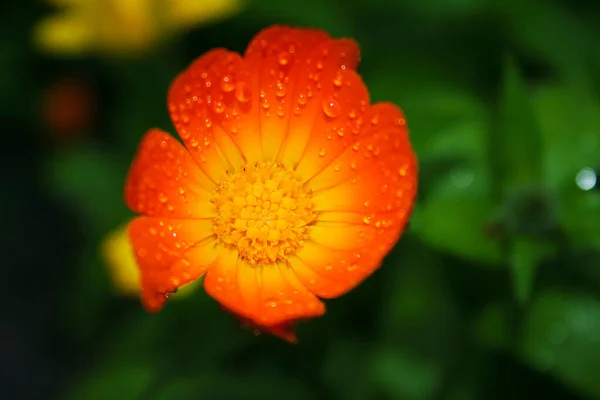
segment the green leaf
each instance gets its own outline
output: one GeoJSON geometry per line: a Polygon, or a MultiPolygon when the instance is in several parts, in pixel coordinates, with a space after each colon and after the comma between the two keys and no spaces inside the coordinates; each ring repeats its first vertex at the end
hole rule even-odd
{"type": "Polygon", "coordinates": [[[359,379],[354,381],[352,385],[349,385],[347,379],[350,376],[367,376],[368,372],[368,366],[367,359],[370,349],[342,337],[341,340],[333,341],[332,345],[328,347],[327,352],[324,357],[321,374],[328,386],[330,392],[334,393],[336,397],[351,400],[358,400],[373,397],[373,388],[368,379],[359,379]]]}
{"type": "Polygon", "coordinates": [[[492,150],[497,156],[497,174],[500,179],[502,193],[507,194],[521,189],[539,185],[542,180],[542,163],[543,151],[539,128],[534,114],[528,89],[514,60],[508,56],[504,66],[504,74],[499,103],[499,109],[497,125],[498,129],[493,137],[492,150]]]}
{"type": "Polygon", "coordinates": [[[562,206],[559,215],[561,225],[574,247],[593,247],[600,250],[600,193],[596,190],[587,192],[577,189],[572,189],[569,193],[565,193],[561,205],[562,206]]]}
{"type": "Polygon", "coordinates": [[[503,304],[493,303],[485,308],[481,314],[477,318],[475,322],[475,333],[478,341],[487,347],[494,348],[506,348],[509,346],[510,335],[509,328],[508,313],[503,304]]]}
{"type": "Polygon", "coordinates": [[[251,5],[252,5],[246,12],[248,18],[259,18],[274,23],[320,28],[325,30],[330,34],[337,37],[342,36],[348,36],[353,33],[352,24],[353,18],[349,15],[344,7],[340,7],[336,4],[331,2],[325,2],[318,0],[292,0],[287,2],[283,2],[278,0],[254,0],[251,5]]]}
{"type": "Polygon", "coordinates": [[[533,1],[521,1],[519,2],[495,2],[496,6],[501,12],[506,21],[509,21],[512,35],[527,52],[543,60],[557,69],[570,80],[579,81],[585,71],[587,62],[592,54],[597,59],[600,54],[598,50],[598,42],[593,31],[587,28],[584,23],[569,10],[553,2],[533,1]]]}
{"type": "Polygon", "coordinates": [[[129,214],[123,200],[123,194],[125,178],[127,171],[125,166],[118,163],[108,154],[104,153],[98,145],[89,145],[78,148],[71,148],[53,156],[43,170],[46,174],[46,182],[50,189],[75,209],[83,216],[88,234],[97,237],[113,229],[124,221],[129,214]]]}
{"type": "Polygon", "coordinates": [[[597,97],[589,88],[583,89],[576,85],[562,85],[542,86],[536,90],[533,97],[533,106],[542,134],[544,157],[543,162],[546,182],[553,190],[569,192],[576,188],[575,179],[578,172],[587,167],[595,168],[599,165],[600,137],[597,130],[600,125],[600,102],[597,97]]]}
{"type": "Polygon", "coordinates": [[[131,399],[144,398],[144,395],[151,384],[155,376],[155,369],[150,363],[137,362],[134,361],[130,362],[121,362],[109,365],[97,372],[88,379],[84,379],[67,394],[66,398],[76,400],[83,399],[90,400],[121,399],[131,399]]]}
{"type": "Polygon", "coordinates": [[[600,332],[600,301],[596,298],[582,294],[553,290],[548,290],[536,298],[525,317],[525,322],[522,330],[520,353],[524,360],[536,368],[547,373],[551,374],[582,393],[595,398],[600,396],[600,381],[597,374],[600,369],[600,345],[598,332],[600,332]]]}
{"type": "Polygon", "coordinates": [[[494,216],[494,208],[492,203],[484,197],[467,196],[457,197],[437,197],[424,204],[418,204],[411,220],[411,228],[423,241],[436,248],[466,259],[483,263],[490,266],[499,265],[502,260],[500,245],[488,232],[494,216]]]}
{"type": "Polygon", "coordinates": [[[554,249],[551,245],[524,237],[512,237],[510,241],[508,253],[508,260],[513,281],[513,286],[516,299],[521,303],[528,301],[531,294],[534,283],[536,272],[541,261],[551,255],[554,249]]]}
{"type": "Polygon", "coordinates": [[[369,370],[374,384],[381,391],[391,398],[414,400],[430,399],[442,383],[443,369],[437,362],[417,357],[411,355],[407,352],[387,347],[374,353],[369,370]]]}

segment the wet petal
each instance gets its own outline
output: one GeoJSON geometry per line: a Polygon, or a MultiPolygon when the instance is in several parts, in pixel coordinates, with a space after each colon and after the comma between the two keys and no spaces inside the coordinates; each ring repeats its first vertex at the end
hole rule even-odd
{"type": "Polygon", "coordinates": [[[148,132],[142,140],[129,173],[125,190],[125,201],[129,208],[136,212],[149,216],[156,216],[178,218],[210,218],[214,216],[216,211],[214,206],[210,201],[209,188],[213,186],[212,182],[202,173],[188,152],[183,146],[167,133],[155,129],[148,132]]]}
{"type": "Polygon", "coordinates": [[[168,99],[170,114],[177,131],[188,149],[201,168],[217,184],[228,170],[241,167],[248,160],[257,162],[260,158],[260,148],[258,132],[258,110],[251,100],[258,97],[252,93],[251,79],[245,63],[239,54],[221,49],[216,49],[200,57],[175,79],[169,90],[168,99]]]}
{"type": "MultiPolygon", "coordinates": [[[[308,56],[304,58],[303,63],[293,64],[295,80],[288,85],[282,84],[280,89],[277,78],[269,87],[271,92],[265,92],[265,99],[269,103],[268,111],[262,111],[263,115],[268,116],[274,128],[284,129],[285,138],[276,137],[275,144],[283,138],[283,142],[277,153],[277,159],[289,167],[297,167],[306,149],[321,148],[320,144],[323,138],[329,138],[330,134],[336,133],[335,141],[342,137],[336,134],[337,128],[342,126],[343,118],[336,122],[337,113],[342,105],[348,106],[347,102],[359,102],[366,97],[366,91],[360,90],[359,85],[345,86],[353,78],[347,78],[355,73],[351,72],[358,63],[358,49],[356,43],[349,39],[331,40],[324,40],[319,44],[320,37],[318,33],[311,33],[314,44],[308,56]],[[350,97],[342,100],[339,96],[342,90],[350,97]],[[283,97],[277,99],[277,92],[284,93],[283,97]],[[351,89],[351,93],[346,91],[343,87],[351,89]],[[278,113],[284,115],[279,118],[278,113]]],[[[270,137],[264,139],[265,144],[271,137],[271,127],[268,131],[263,129],[263,136],[267,131],[270,137]]],[[[285,84],[285,75],[276,72],[276,77],[283,76],[281,80],[285,84]]],[[[338,142],[328,144],[333,148],[337,148],[338,142]]],[[[274,149],[266,150],[267,155],[273,154],[274,149]]],[[[309,168],[302,172],[310,174],[313,170],[309,168]]],[[[292,61],[294,57],[290,55],[288,60],[292,61]]]]}
{"type": "Polygon", "coordinates": [[[304,179],[309,179],[337,160],[340,154],[352,146],[365,123],[365,112],[369,103],[369,95],[361,79],[355,71],[347,69],[339,69],[333,79],[322,82],[322,89],[323,97],[320,111],[314,121],[310,138],[305,147],[296,170],[304,179]]]}
{"type": "Polygon", "coordinates": [[[311,238],[291,261],[294,271],[309,290],[322,297],[336,297],[353,288],[378,268],[383,259],[398,240],[410,215],[416,192],[417,169],[416,160],[409,143],[402,113],[396,106],[389,104],[377,104],[367,111],[365,124],[353,146],[346,150],[327,167],[307,183],[314,190],[313,201],[319,215],[317,223],[309,229],[311,238]]]}
{"type": "Polygon", "coordinates": [[[217,243],[212,232],[212,221],[196,219],[168,219],[140,217],[133,220],[129,226],[129,233],[135,253],[136,260],[140,268],[142,288],[142,300],[146,308],[150,311],[160,311],[169,293],[173,292],[179,287],[197,279],[202,276],[223,250],[217,243]]]}
{"type": "Polygon", "coordinates": [[[218,263],[209,270],[203,282],[207,293],[217,300],[225,307],[241,317],[263,327],[275,327],[283,323],[300,319],[316,317],[325,313],[325,306],[301,284],[293,272],[285,265],[270,265],[259,268],[253,267],[239,258],[237,252],[232,250],[226,255],[220,258],[218,263]]]}
{"type": "Polygon", "coordinates": [[[379,104],[372,107],[367,114],[368,124],[361,133],[356,143],[346,150],[324,170],[307,183],[314,193],[313,200],[317,212],[333,211],[356,212],[366,218],[373,217],[372,213],[397,212],[396,217],[404,220],[410,215],[417,188],[417,161],[411,147],[402,113],[397,107],[391,104],[379,104]]]}
{"type": "Polygon", "coordinates": [[[310,291],[323,298],[332,298],[342,295],[355,287],[376,270],[397,241],[404,226],[404,221],[393,219],[372,221],[378,226],[366,226],[360,215],[356,214],[347,214],[345,223],[318,223],[311,231],[311,240],[306,242],[300,251],[290,259],[290,265],[300,280],[310,291]]]}
{"type": "Polygon", "coordinates": [[[263,30],[255,37],[246,50],[245,57],[249,69],[254,79],[254,90],[259,96],[257,105],[259,109],[261,133],[261,142],[264,161],[274,161],[281,150],[289,130],[293,129],[292,121],[295,110],[299,110],[298,98],[302,95],[306,96],[306,81],[310,68],[307,64],[311,54],[321,43],[327,43],[331,41],[330,37],[322,31],[309,29],[298,29],[287,27],[275,26],[263,30]]]}

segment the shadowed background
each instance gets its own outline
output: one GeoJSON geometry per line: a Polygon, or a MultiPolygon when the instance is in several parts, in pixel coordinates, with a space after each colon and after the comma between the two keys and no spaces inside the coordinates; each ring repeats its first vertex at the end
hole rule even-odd
{"type": "Polygon", "coordinates": [[[64,398],[69,399],[402,399],[410,400],[533,399],[600,400],[600,186],[596,181],[600,166],[600,1],[388,0],[190,1],[180,0],[51,0],[0,5],[0,114],[3,132],[0,172],[3,233],[0,252],[4,257],[0,346],[0,397],[8,399],[64,398]],[[323,28],[334,37],[353,37],[360,43],[363,60],[359,68],[374,101],[393,101],[404,110],[420,166],[419,198],[409,228],[379,271],[346,296],[327,302],[327,315],[298,326],[298,346],[243,329],[197,286],[180,294],[158,315],[147,315],[137,299],[135,268],[120,230],[132,215],[123,204],[123,183],[138,142],[148,128],[158,127],[174,133],[165,105],[169,82],[194,59],[213,47],[224,47],[241,52],[257,31],[273,23],[323,28]]]}

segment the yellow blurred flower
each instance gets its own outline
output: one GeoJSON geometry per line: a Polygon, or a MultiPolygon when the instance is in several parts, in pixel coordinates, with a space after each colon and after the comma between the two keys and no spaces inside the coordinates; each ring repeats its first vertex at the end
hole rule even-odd
{"type": "MultiPolygon", "coordinates": [[[[101,244],[101,254],[107,268],[116,291],[123,296],[139,296],[140,292],[140,273],[134,255],[127,231],[127,223],[107,235],[101,244]]],[[[180,288],[176,294],[172,295],[173,299],[183,298],[193,292],[199,284],[197,280],[180,288]]]]}
{"type": "Polygon", "coordinates": [[[61,10],[58,13],[44,18],[37,25],[34,32],[34,39],[39,48],[47,52],[61,54],[75,54],[95,51],[109,53],[130,54],[147,50],[162,40],[194,26],[224,18],[236,12],[241,8],[243,0],[47,0],[61,10]]]}

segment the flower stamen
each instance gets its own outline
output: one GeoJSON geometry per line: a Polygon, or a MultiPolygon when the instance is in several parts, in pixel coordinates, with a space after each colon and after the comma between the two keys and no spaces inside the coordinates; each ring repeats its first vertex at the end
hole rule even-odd
{"type": "Polygon", "coordinates": [[[298,250],[308,238],[308,226],[317,219],[311,199],[312,193],[304,187],[292,171],[285,168],[282,163],[265,162],[246,166],[226,176],[213,193],[212,201],[218,212],[213,221],[213,231],[226,247],[236,249],[242,259],[257,267],[286,260],[298,250]]]}

